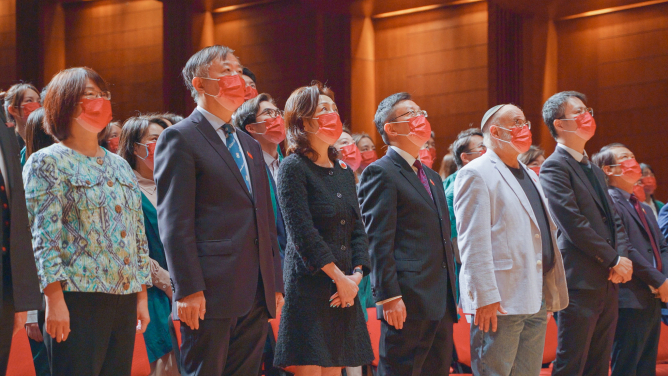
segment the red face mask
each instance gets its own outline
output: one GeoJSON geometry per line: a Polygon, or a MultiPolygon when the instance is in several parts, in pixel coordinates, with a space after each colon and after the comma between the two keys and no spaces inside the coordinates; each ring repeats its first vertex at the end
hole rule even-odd
{"type": "Polygon", "coordinates": [[[145,155],[143,151],[141,147],[139,150],[141,155],[137,155],[152,172],[154,169],[154,155],[157,142],[152,142],[146,144],[136,143],[145,148],[145,155]]]}
{"type": "Polygon", "coordinates": [[[509,141],[504,140],[497,138],[497,140],[508,143],[520,154],[524,153],[529,150],[532,143],[532,135],[530,130],[528,126],[520,127],[515,127],[510,130],[502,127],[498,127],[511,133],[511,140],[509,141]]]}
{"type": "Polygon", "coordinates": [[[204,79],[217,81],[219,86],[219,91],[216,95],[212,95],[205,92],[206,95],[212,96],[224,107],[228,110],[233,111],[237,109],[245,100],[246,84],[242,76],[237,74],[238,75],[233,75],[223,76],[217,79],[203,78],[204,79]]]}
{"type": "Polygon", "coordinates": [[[324,142],[329,145],[333,145],[339,138],[342,132],[342,124],[339,115],[335,112],[325,114],[321,115],[317,118],[312,118],[318,120],[319,129],[315,132],[307,132],[314,134],[324,142]]]}
{"type": "MultiPolygon", "coordinates": [[[[596,129],[596,124],[594,119],[588,111],[584,112],[573,119],[577,125],[577,129],[575,131],[563,130],[569,132],[573,132],[581,138],[588,141],[590,139],[594,136],[596,129]]],[[[569,120],[568,118],[563,120],[569,120]]]]}
{"type": "Polygon", "coordinates": [[[642,177],[642,172],[640,166],[635,159],[631,158],[626,160],[625,160],[618,164],[621,168],[623,172],[619,175],[614,176],[621,176],[626,182],[634,184],[642,177]]]}
{"type": "Polygon", "coordinates": [[[378,158],[375,150],[366,150],[368,151],[361,152],[361,156],[362,160],[361,166],[364,168],[366,167],[377,160],[378,158]]]}
{"type": "Polygon", "coordinates": [[[245,89],[245,94],[244,99],[247,100],[252,99],[258,96],[258,90],[250,86],[246,86],[245,89]]]}
{"type": "Polygon", "coordinates": [[[641,179],[642,183],[643,183],[644,189],[647,194],[653,194],[656,189],[657,185],[656,180],[654,176],[646,176],[641,179]]]}
{"type": "Polygon", "coordinates": [[[341,158],[344,162],[350,166],[353,171],[356,171],[359,167],[362,161],[362,157],[360,152],[355,143],[343,146],[340,148],[341,158]]]}
{"type": "Polygon", "coordinates": [[[432,168],[434,162],[436,158],[436,151],[433,147],[428,149],[420,149],[418,155],[420,160],[422,164],[430,168],[432,168]]]}
{"type": "Polygon", "coordinates": [[[645,202],[646,198],[647,198],[643,184],[637,184],[633,186],[633,193],[637,198],[640,202],[645,202]]]}
{"type": "Polygon", "coordinates": [[[112,119],[112,113],[111,104],[109,100],[102,98],[91,99],[83,98],[81,103],[82,113],[76,119],[79,125],[90,132],[94,133],[98,133],[105,129],[108,124],[112,119]]]}
{"type": "Polygon", "coordinates": [[[110,151],[113,153],[117,153],[119,146],[119,137],[108,138],[107,142],[109,150],[110,151]]]}
{"type": "Polygon", "coordinates": [[[399,135],[408,137],[409,140],[416,145],[421,146],[428,141],[431,136],[431,127],[428,121],[425,116],[415,116],[407,121],[393,122],[396,123],[402,123],[406,122],[409,126],[409,134],[397,134],[399,135]]]}
{"type": "Polygon", "coordinates": [[[536,175],[539,175],[540,167],[541,166],[532,166],[528,168],[530,169],[536,173],[536,175]]]}
{"type": "Polygon", "coordinates": [[[286,135],[285,130],[284,120],[282,116],[279,116],[275,118],[270,118],[264,121],[253,124],[265,124],[265,130],[263,133],[257,132],[255,133],[263,136],[266,140],[272,143],[277,144],[281,142],[285,139],[286,135]]]}
{"type": "Polygon", "coordinates": [[[24,123],[28,119],[29,115],[37,109],[41,107],[40,103],[38,102],[31,102],[27,103],[22,106],[23,110],[23,119],[24,123]]]}

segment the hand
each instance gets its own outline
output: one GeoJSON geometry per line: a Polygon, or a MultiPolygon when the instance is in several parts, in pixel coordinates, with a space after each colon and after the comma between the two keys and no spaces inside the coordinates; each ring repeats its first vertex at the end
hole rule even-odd
{"type": "Polygon", "coordinates": [[[623,283],[630,281],[632,277],[633,268],[631,260],[625,257],[620,257],[617,265],[612,268],[618,274],[623,278],[623,283]]]}
{"type": "Polygon", "coordinates": [[[25,325],[25,329],[29,338],[37,342],[43,342],[43,337],[40,329],[38,323],[30,323],[25,325]]]}
{"type": "Polygon", "coordinates": [[[550,319],[552,319],[553,315],[553,312],[547,312],[547,320],[549,323],[550,319]]]}
{"type": "Polygon", "coordinates": [[[137,316],[138,324],[135,330],[139,333],[143,333],[145,332],[150,321],[147,298],[147,289],[145,285],[142,285],[142,291],[137,294],[137,316]]]}
{"type": "Polygon", "coordinates": [[[281,314],[283,305],[284,305],[284,298],[282,293],[281,292],[277,292],[275,293],[276,305],[276,312],[277,316],[281,314]]]}
{"type": "Polygon", "coordinates": [[[659,295],[662,302],[667,303],[668,303],[668,278],[657,290],[659,295]]]}
{"type": "Polygon", "coordinates": [[[337,293],[333,294],[330,298],[330,306],[334,308],[338,308],[339,307],[343,308],[352,307],[354,304],[354,299],[359,289],[358,285],[352,277],[353,276],[343,276],[335,281],[337,288],[337,293]]]}
{"type": "Polygon", "coordinates": [[[403,325],[406,320],[407,316],[406,308],[403,299],[399,298],[385,303],[382,306],[383,312],[383,316],[386,322],[390,325],[394,327],[398,330],[403,329],[403,325]]]}
{"type": "Polygon", "coordinates": [[[45,321],[46,325],[46,332],[59,343],[67,339],[71,330],[70,329],[70,318],[69,311],[66,304],[60,283],[59,281],[49,284],[44,290],[46,305],[45,321]]]}
{"type": "Polygon", "coordinates": [[[186,323],[192,330],[199,330],[199,320],[203,320],[206,312],[206,301],[202,290],[200,291],[185,297],[178,301],[177,302],[177,309],[178,315],[181,321],[186,323]]]}
{"type": "Polygon", "coordinates": [[[478,325],[480,330],[483,330],[484,332],[488,332],[490,328],[495,333],[497,329],[497,311],[502,314],[507,314],[507,312],[501,307],[500,302],[497,302],[478,308],[475,314],[474,325],[478,325]]]}
{"type": "Polygon", "coordinates": [[[609,276],[608,280],[609,280],[613,283],[618,284],[623,282],[623,277],[616,272],[615,271],[614,269],[610,269],[609,276]]]}
{"type": "Polygon", "coordinates": [[[16,334],[20,330],[24,328],[27,320],[27,311],[23,311],[25,312],[16,312],[14,316],[14,325],[13,329],[12,336],[16,334]]]}

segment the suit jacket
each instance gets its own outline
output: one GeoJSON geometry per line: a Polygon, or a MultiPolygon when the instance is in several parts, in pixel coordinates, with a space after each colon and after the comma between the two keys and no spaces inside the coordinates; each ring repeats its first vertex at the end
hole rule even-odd
{"type": "Polygon", "coordinates": [[[261,149],[258,143],[243,132],[237,132],[251,178],[253,195],[248,189],[235,162],[226,145],[206,119],[197,109],[188,118],[164,131],[157,142],[155,157],[155,177],[158,195],[158,223],[175,291],[173,299],[177,301],[196,292],[204,291],[207,311],[206,318],[232,318],[244,315],[251,309],[259,279],[263,282],[266,304],[271,316],[275,316],[275,292],[282,292],[283,284],[269,184],[261,149]]]}
{"type": "Polygon", "coordinates": [[[658,216],[658,223],[662,233],[665,239],[668,240],[668,205],[664,205],[659,211],[658,216]]]}
{"type": "MultiPolygon", "coordinates": [[[[539,312],[543,298],[548,311],[558,311],[568,306],[568,293],[562,258],[556,240],[556,227],[545,204],[546,215],[551,234],[541,234],[538,222],[530,202],[520,184],[506,165],[492,150],[488,149],[487,153],[468,164],[458,172],[454,185],[454,205],[458,231],[458,244],[462,261],[460,276],[461,303],[464,313],[475,313],[476,309],[497,302],[510,314],[534,314],[539,312]],[[542,236],[552,236],[554,255],[554,267],[543,276],[542,236]]],[[[545,198],[535,173],[519,163],[532,180],[543,202],[545,198]]]]}
{"type": "MultiPolygon", "coordinates": [[[[26,204],[25,194],[22,177],[22,171],[19,161],[19,146],[15,137],[14,128],[8,128],[4,122],[0,120],[0,147],[6,167],[7,175],[3,177],[9,189],[10,235],[10,247],[9,252],[11,267],[11,276],[1,275],[0,284],[11,282],[13,287],[13,296],[15,311],[20,312],[41,309],[42,303],[36,265],[32,245],[32,237],[29,225],[26,204]]],[[[0,274],[3,274],[2,259],[0,256],[0,274]]],[[[0,244],[3,236],[0,230],[0,244]]],[[[4,291],[1,284],[0,291],[4,291]]]]}
{"type": "Polygon", "coordinates": [[[604,193],[612,218],[608,218],[602,201],[577,161],[564,149],[557,147],[554,153],[548,157],[541,167],[539,179],[548,202],[549,209],[559,230],[557,241],[562,254],[569,288],[597,290],[607,287],[610,266],[618,256],[628,257],[629,245],[621,219],[614,209],[614,205],[606,190],[605,176],[601,169],[590,163],[593,172],[604,193]],[[613,221],[614,233],[610,233],[609,221],[613,221]]]}
{"type": "MultiPolygon", "coordinates": [[[[406,306],[408,320],[439,320],[449,313],[456,322],[454,259],[450,233],[449,216],[441,179],[437,173],[428,168],[424,168],[434,200],[430,197],[417,175],[402,156],[390,148],[386,155],[366,168],[360,178],[358,194],[362,214],[369,240],[369,249],[372,269],[371,276],[373,296],[377,302],[401,295],[406,306]]],[[[382,318],[382,309],[377,309],[378,316],[382,318]]]]}
{"type": "Polygon", "coordinates": [[[654,266],[654,255],[647,231],[644,227],[638,214],[625,197],[623,193],[619,188],[609,187],[608,191],[622,220],[633,248],[639,252],[629,252],[629,257],[633,263],[633,276],[631,281],[620,285],[619,294],[619,308],[632,308],[641,309],[646,308],[655,298],[648,286],[657,289],[664,283],[668,275],[668,247],[651,210],[645,203],[641,204],[652,235],[658,246],[662,263],[662,272],[654,266]]]}

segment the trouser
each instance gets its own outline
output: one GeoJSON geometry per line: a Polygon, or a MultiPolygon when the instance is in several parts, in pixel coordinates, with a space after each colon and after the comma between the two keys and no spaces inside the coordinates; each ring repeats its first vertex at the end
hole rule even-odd
{"type": "Polygon", "coordinates": [[[522,376],[531,376],[538,375],[541,369],[547,322],[547,312],[544,302],[536,314],[504,315],[497,314],[497,332],[484,332],[475,325],[471,324],[471,366],[474,375],[505,376],[513,375],[522,376]]]}
{"type": "Polygon", "coordinates": [[[199,322],[199,330],[193,330],[184,323],[181,324],[182,344],[181,349],[181,375],[186,376],[235,376],[258,375],[261,365],[263,350],[268,330],[267,324],[269,316],[264,296],[264,288],[261,280],[259,280],[253,305],[247,314],[238,318],[215,319],[205,319],[199,322]]]}
{"type": "Polygon", "coordinates": [[[137,294],[125,295],[115,295],[102,293],[64,292],[64,297],[69,311],[71,332],[66,340],[59,343],[46,332],[46,324],[43,329],[44,337],[53,376],[70,376],[75,375],[98,376],[125,376],[130,375],[136,334],[137,316],[137,294]]]}
{"type": "Polygon", "coordinates": [[[569,306],[559,312],[557,357],[554,363],[552,376],[607,376],[618,315],[618,288],[609,281],[603,290],[589,290],[569,289],[569,306]]]}
{"type": "Polygon", "coordinates": [[[619,309],[619,313],[612,352],[612,376],[652,376],[656,374],[656,366],[661,326],[661,301],[654,298],[647,308],[641,309],[629,309],[625,308],[619,309]]]}
{"type": "Polygon", "coordinates": [[[0,311],[0,375],[4,376],[5,375],[8,363],[11,346],[14,323],[14,307],[13,300],[9,297],[5,296],[2,303],[2,307],[0,311]]]}

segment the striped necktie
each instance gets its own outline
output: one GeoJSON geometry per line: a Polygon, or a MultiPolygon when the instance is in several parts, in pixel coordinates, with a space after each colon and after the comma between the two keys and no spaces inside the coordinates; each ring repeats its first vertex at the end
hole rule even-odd
{"type": "Polygon", "coordinates": [[[232,155],[234,159],[247,186],[248,190],[252,193],[250,178],[246,165],[244,163],[244,158],[242,154],[241,149],[237,141],[234,136],[235,129],[229,124],[224,124],[223,128],[226,138],[226,142],[228,149],[232,155]]]}

